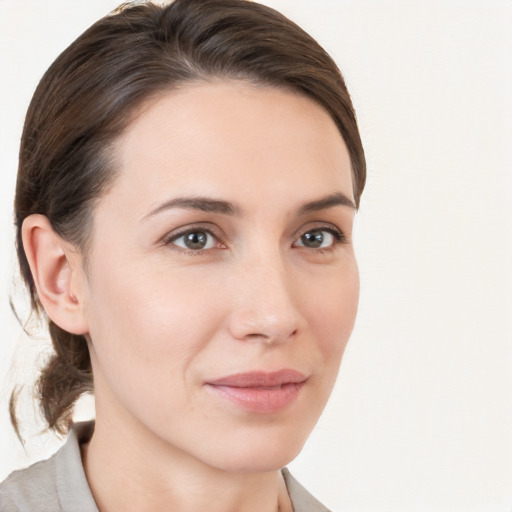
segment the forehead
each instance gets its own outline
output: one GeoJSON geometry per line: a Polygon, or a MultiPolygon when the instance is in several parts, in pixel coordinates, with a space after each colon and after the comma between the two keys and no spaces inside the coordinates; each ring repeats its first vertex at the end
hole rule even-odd
{"type": "Polygon", "coordinates": [[[145,104],[117,142],[115,156],[118,177],[111,192],[129,194],[130,190],[142,201],[157,201],[174,190],[187,194],[242,197],[274,193],[287,194],[290,184],[303,189],[300,193],[319,196],[336,189],[353,198],[350,160],[344,141],[329,114],[313,100],[299,94],[274,87],[257,86],[235,80],[190,85],[164,94],[145,104]]]}

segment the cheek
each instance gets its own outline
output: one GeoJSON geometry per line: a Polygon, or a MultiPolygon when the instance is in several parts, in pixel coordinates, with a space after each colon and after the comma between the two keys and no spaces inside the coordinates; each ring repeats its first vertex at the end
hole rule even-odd
{"type": "Polygon", "coordinates": [[[357,313],[359,294],[359,275],[355,260],[351,260],[349,264],[345,264],[341,271],[324,282],[324,286],[315,288],[315,293],[309,296],[309,303],[307,307],[311,314],[309,323],[312,329],[316,332],[320,350],[324,358],[326,366],[338,368],[347,342],[353,329],[357,313]]]}
{"type": "MultiPolygon", "coordinates": [[[[218,313],[214,304],[206,304],[204,296],[190,288],[182,278],[176,274],[171,278],[140,271],[135,273],[128,279],[119,274],[107,276],[94,289],[94,309],[91,313],[94,321],[91,327],[92,354],[97,412],[102,416],[113,414],[118,410],[121,416],[135,417],[155,432],[174,421],[176,411],[194,416],[195,394],[194,363],[207,344],[217,323],[218,313]]],[[[159,435],[165,437],[170,434],[164,429],[159,435]]]]}
{"type": "Polygon", "coordinates": [[[185,273],[167,272],[158,272],[150,266],[124,265],[120,264],[104,273],[99,268],[91,279],[91,295],[94,299],[89,307],[90,334],[97,359],[106,377],[116,387],[116,380],[126,386],[130,392],[141,394],[143,388],[168,389],[186,381],[187,369],[196,354],[202,350],[217,327],[220,315],[216,303],[212,301],[207,282],[203,282],[201,287],[194,288],[185,273]]]}

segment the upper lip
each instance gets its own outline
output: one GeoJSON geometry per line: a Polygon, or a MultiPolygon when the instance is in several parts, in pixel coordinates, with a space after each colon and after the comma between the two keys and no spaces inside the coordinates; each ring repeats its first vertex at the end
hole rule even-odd
{"type": "Polygon", "coordinates": [[[207,382],[208,385],[245,388],[272,387],[294,383],[301,383],[306,380],[306,376],[300,372],[292,369],[284,369],[273,372],[255,371],[244,373],[240,373],[231,375],[207,382]]]}

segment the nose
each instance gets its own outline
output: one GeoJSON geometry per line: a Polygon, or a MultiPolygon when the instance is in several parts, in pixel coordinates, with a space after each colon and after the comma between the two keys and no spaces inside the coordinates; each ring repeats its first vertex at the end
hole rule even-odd
{"type": "Polygon", "coordinates": [[[295,284],[292,277],[283,264],[280,257],[275,256],[271,258],[262,258],[246,265],[237,272],[238,276],[234,288],[234,306],[229,319],[229,328],[232,336],[237,339],[248,341],[259,341],[269,344],[274,344],[287,342],[297,336],[302,324],[302,317],[297,306],[298,298],[295,284]]]}

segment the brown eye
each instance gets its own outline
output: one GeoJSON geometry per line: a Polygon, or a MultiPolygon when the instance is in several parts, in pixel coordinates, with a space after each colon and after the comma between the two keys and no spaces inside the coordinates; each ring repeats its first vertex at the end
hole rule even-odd
{"type": "Polygon", "coordinates": [[[307,232],[300,236],[295,245],[300,247],[304,247],[313,249],[326,248],[331,247],[336,244],[339,239],[332,231],[324,229],[314,229],[307,232]]]}
{"type": "Polygon", "coordinates": [[[202,230],[193,230],[180,235],[175,238],[171,240],[171,243],[185,249],[193,250],[195,251],[209,249],[215,247],[216,241],[215,237],[210,233],[206,231],[202,230]]]}

